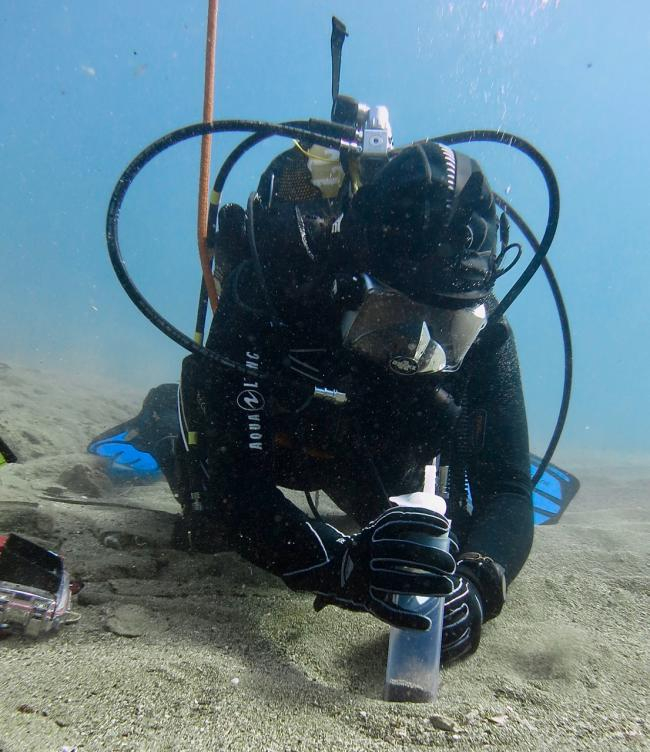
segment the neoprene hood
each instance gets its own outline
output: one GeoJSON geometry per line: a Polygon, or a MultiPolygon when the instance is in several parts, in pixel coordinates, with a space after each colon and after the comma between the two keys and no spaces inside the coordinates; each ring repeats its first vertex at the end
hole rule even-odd
{"type": "Polygon", "coordinates": [[[424,141],[403,148],[379,170],[372,183],[361,188],[352,204],[363,220],[367,243],[367,271],[383,283],[398,290],[417,302],[453,308],[475,305],[483,301],[491,291],[497,272],[497,219],[493,194],[478,162],[435,141],[424,141]]]}

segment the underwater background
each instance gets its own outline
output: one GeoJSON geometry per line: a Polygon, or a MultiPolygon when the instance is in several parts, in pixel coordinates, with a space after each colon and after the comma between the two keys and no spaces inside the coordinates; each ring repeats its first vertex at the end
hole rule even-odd
{"type": "MultiPolygon", "coordinates": [[[[389,1],[221,0],[218,23],[215,118],[245,118],[275,121],[330,116],[330,16],[342,18],[350,34],[343,51],[341,91],[367,103],[388,105],[396,144],[471,128],[499,128],[530,140],[554,166],[561,190],[560,226],[548,257],[560,283],[570,317],[574,348],[574,392],[560,450],[593,454],[646,453],[650,450],[648,379],[650,370],[647,220],[650,215],[648,127],[650,123],[650,3],[630,0],[623,5],[585,0],[415,0],[389,1]]],[[[177,379],[184,351],[153,327],[134,307],[113,275],[103,231],[109,197],[122,170],[141,149],[164,133],[201,119],[207,1],[111,3],[3,0],[0,6],[0,183],[0,296],[2,319],[0,358],[110,379],[144,391],[156,384],[177,379]]],[[[185,333],[192,334],[200,279],[195,228],[200,139],[171,148],[143,170],[126,198],[120,225],[120,244],[131,276],[154,307],[185,333]]],[[[509,311],[521,354],[532,450],[542,453],[553,429],[561,395],[563,365],[560,328],[549,290],[541,270],[509,311]]],[[[523,155],[499,145],[458,146],[480,160],[495,190],[506,197],[540,237],[546,220],[547,196],[541,176],[523,155]]],[[[223,199],[244,202],[267,162],[290,142],[276,138],[248,154],[236,168],[223,199]]],[[[217,167],[241,136],[214,138],[212,181],[217,167]]],[[[524,269],[521,262],[504,280],[504,292],[524,269]]]]}

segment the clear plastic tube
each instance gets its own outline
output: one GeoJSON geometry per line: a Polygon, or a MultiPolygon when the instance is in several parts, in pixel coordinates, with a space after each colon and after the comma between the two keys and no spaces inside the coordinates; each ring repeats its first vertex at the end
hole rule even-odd
{"type": "MultiPolygon", "coordinates": [[[[440,660],[444,605],[444,597],[395,596],[400,606],[429,617],[433,623],[428,631],[390,627],[389,647],[383,698],[388,701],[431,702],[435,700],[439,687],[440,660]]],[[[401,506],[424,507],[444,515],[446,511],[446,501],[436,493],[436,468],[433,464],[425,469],[424,491],[397,497],[391,497],[392,502],[401,506]]],[[[446,533],[438,537],[424,536],[416,538],[419,542],[445,551],[449,551],[449,537],[446,533]]]]}
{"type": "MultiPolygon", "coordinates": [[[[401,629],[394,627],[390,628],[388,657],[383,698],[388,701],[431,702],[435,700],[439,687],[439,672],[444,604],[444,597],[396,596],[400,605],[412,611],[428,616],[433,623],[429,630],[401,629]]],[[[428,538],[427,544],[437,548],[448,550],[450,540],[446,537],[436,539],[428,538]]]]}

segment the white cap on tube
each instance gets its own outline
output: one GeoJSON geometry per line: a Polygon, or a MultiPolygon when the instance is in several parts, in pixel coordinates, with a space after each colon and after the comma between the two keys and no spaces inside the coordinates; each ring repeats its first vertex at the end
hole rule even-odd
{"type": "Polygon", "coordinates": [[[390,501],[397,506],[420,507],[429,509],[443,515],[446,515],[446,502],[444,498],[436,494],[436,475],[437,469],[435,464],[425,466],[425,477],[423,491],[389,497],[390,501]]]}

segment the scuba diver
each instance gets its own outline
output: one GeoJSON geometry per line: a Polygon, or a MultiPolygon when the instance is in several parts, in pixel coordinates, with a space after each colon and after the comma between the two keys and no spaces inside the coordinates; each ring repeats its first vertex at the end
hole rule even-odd
{"type": "MultiPolygon", "coordinates": [[[[246,365],[247,372],[224,368],[194,354],[184,359],[178,396],[180,430],[172,448],[169,420],[159,421],[176,388],[166,384],[150,392],[148,415],[158,421],[157,439],[150,446],[183,509],[177,540],[206,553],[224,542],[250,562],[277,575],[293,590],[315,592],[317,610],[328,604],[369,612],[392,625],[426,629],[430,621],[395,604],[395,592],[445,597],[442,658],[447,663],[477,650],[482,624],[500,614],[508,587],[523,566],[532,543],[533,523],[527,423],[513,335],[504,319],[485,323],[496,304],[492,290],[509,247],[501,241],[494,196],[478,162],[440,143],[424,140],[362,165],[364,182],[355,188],[336,152],[300,142],[270,163],[245,209],[233,203],[220,208],[216,248],[218,266],[228,272],[205,347],[246,365]],[[313,491],[321,489],[361,527],[358,533],[348,536],[291,503],[277,486],[313,491]],[[390,497],[404,497],[423,488],[424,468],[435,456],[447,471],[448,519],[431,510],[393,505],[390,497]],[[418,534],[441,535],[451,522],[452,554],[415,543],[418,534]]],[[[387,112],[375,115],[386,125],[387,112]]]]}
{"type": "Polygon", "coordinates": [[[391,597],[398,592],[447,597],[442,652],[447,662],[477,649],[482,623],[498,615],[504,603],[505,590],[524,564],[532,542],[533,525],[527,426],[514,338],[504,320],[483,331],[489,309],[496,305],[491,293],[505,253],[497,250],[497,216],[493,194],[477,162],[431,140],[401,149],[346,201],[349,187],[344,180],[337,197],[328,200],[312,182],[308,161],[320,155],[298,145],[269,165],[245,211],[224,206],[220,231],[239,252],[255,246],[257,258],[246,258],[229,273],[206,345],[256,370],[279,374],[268,381],[213,367],[193,354],[184,360],[179,393],[181,437],[177,450],[179,477],[177,489],[194,546],[208,551],[215,530],[245,559],[281,577],[290,588],[316,592],[316,607],[330,603],[371,613],[396,626],[428,627],[427,619],[399,609],[391,597]],[[439,534],[446,524],[444,517],[425,509],[391,508],[390,498],[421,490],[426,465],[439,455],[448,472],[448,513],[458,549],[455,555],[409,542],[399,532],[439,534]],[[321,520],[308,518],[276,486],[323,491],[363,529],[348,537],[321,520]],[[300,384],[347,396],[343,405],[308,397],[300,384]],[[288,366],[291,380],[283,378],[283,365],[288,366]],[[414,573],[402,565],[415,562],[414,573]]]}
{"type": "Polygon", "coordinates": [[[143,150],[123,172],[112,195],[107,218],[107,248],[118,279],[133,302],[161,331],[192,353],[183,362],[180,385],[164,384],[150,391],[139,416],[94,438],[88,450],[111,459],[115,468],[145,474],[162,470],[182,509],[175,536],[177,546],[210,553],[226,545],[252,563],[280,577],[291,590],[313,592],[316,611],[329,604],[370,614],[394,626],[427,630],[432,620],[405,607],[398,594],[444,598],[441,662],[449,663],[477,651],[483,624],[501,613],[507,590],[528,558],[535,524],[555,523],[578,488],[577,479],[549,464],[566,418],[571,382],[571,346],[565,308],[546,258],[559,219],[559,190],[550,165],[530,143],[503,131],[467,131],[394,148],[387,108],[367,106],[337,93],[345,26],[332,19],[332,121],[310,120],[277,124],[239,120],[198,123],[167,134],[143,150]],[[134,177],[156,155],[185,139],[221,132],[251,133],[224,161],[212,191],[207,240],[215,263],[204,271],[194,340],[175,328],[148,304],[128,275],[117,240],[120,208],[134,177]],[[503,315],[541,265],[544,269],[560,313],[565,349],[565,387],[555,431],[542,460],[529,453],[527,422],[514,336],[503,315]],[[451,147],[467,141],[491,141],[520,149],[538,165],[550,195],[545,233],[539,242],[516,211],[492,190],[477,161],[451,147]],[[245,206],[219,204],[225,181],[234,164],[251,147],[272,135],[294,138],[294,146],[271,161],[245,206]],[[534,258],[500,302],[492,293],[496,281],[519,261],[522,246],[508,241],[510,215],[534,250],[534,258]],[[360,529],[349,536],[322,520],[310,493],[322,490],[360,529]],[[438,490],[447,501],[446,516],[412,502],[433,462],[437,466],[438,490]],[[206,343],[202,345],[208,294],[215,284],[221,291],[206,343]],[[303,490],[314,516],[309,516],[285,496],[281,488],[303,490]],[[450,534],[450,552],[417,542],[450,534]]]}
{"type": "Polygon", "coordinates": [[[430,140],[401,149],[349,198],[345,180],[336,197],[328,200],[311,180],[309,161],[319,155],[299,145],[279,156],[267,169],[246,209],[224,206],[219,230],[237,254],[253,246],[257,257],[243,259],[228,276],[206,345],[260,371],[279,374],[267,381],[212,366],[193,354],[184,360],[179,393],[181,439],[177,448],[177,496],[183,506],[193,546],[208,551],[216,530],[247,560],[281,577],[290,588],[316,592],[316,608],[328,603],[369,612],[394,625],[427,628],[427,619],[399,609],[390,599],[396,591],[446,597],[442,658],[448,661],[477,649],[482,623],[500,614],[507,588],[524,564],[532,542],[533,524],[527,426],[514,338],[504,319],[484,329],[505,252],[497,250],[498,227],[494,196],[478,164],[463,154],[430,140]],[[400,530],[431,534],[444,528],[446,519],[426,509],[392,508],[389,499],[422,489],[424,467],[439,455],[448,472],[448,514],[457,546],[456,556],[400,538],[400,530]],[[321,520],[308,518],[276,486],[323,491],[363,529],[348,537],[321,520]],[[306,396],[306,387],[320,385],[347,398],[342,406],[306,396]],[[416,562],[415,573],[404,568],[404,561],[416,562]]]}

